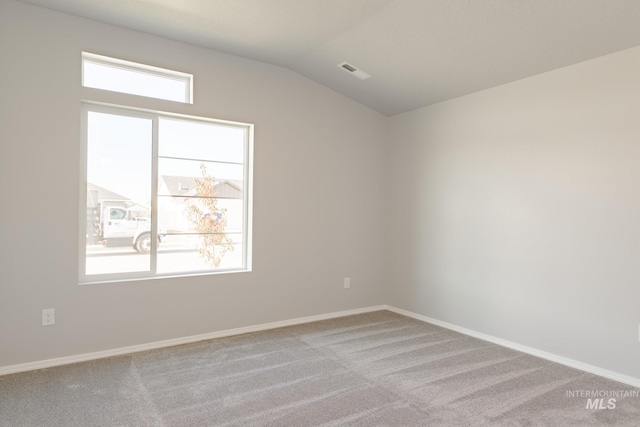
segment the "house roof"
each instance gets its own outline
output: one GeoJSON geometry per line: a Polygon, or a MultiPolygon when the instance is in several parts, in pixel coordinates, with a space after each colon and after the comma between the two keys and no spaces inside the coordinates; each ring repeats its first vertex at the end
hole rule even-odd
{"type": "Polygon", "coordinates": [[[114,192],[105,188],[89,182],[87,182],[87,186],[88,198],[90,202],[95,202],[96,205],[99,201],[108,200],[129,201],[129,198],[120,194],[114,192]]]}
{"type": "MultiPolygon", "coordinates": [[[[164,184],[165,188],[158,190],[163,194],[189,196],[196,196],[196,183],[194,177],[167,175],[160,175],[160,185],[164,184]]],[[[238,180],[229,180],[223,179],[214,181],[214,188],[217,196],[221,198],[230,198],[241,199],[243,195],[242,181],[238,180]]]]}

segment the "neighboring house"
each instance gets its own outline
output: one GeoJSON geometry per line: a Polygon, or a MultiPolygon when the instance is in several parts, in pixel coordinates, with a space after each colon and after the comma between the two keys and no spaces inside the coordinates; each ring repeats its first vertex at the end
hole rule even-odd
{"type": "Polygon", "coordinates": [[[113,206],[118,206],[127,207],[131,206],[131,202],[129,198],[89,182],[87,184],[87,207],[98,207],[102,202],[106,201],[113,202],[113,206]]]}
{"type": "Polygon", "coordinates": [[[96,208],[103,204],[107,203],[111,206],[120,206],[136,212],[136,216],[149,218],[149,206],[140,204],[133,201],[127,197],[89,182],[87,184],[87,208],[96,208]]]}
{"type": "MultiPolygon", "coordinates": [[[[165,228],[168,232],[186,232],[192,230],[192,225],[188,219],[186,213],[190,203],[197,203],[198,197],[195,178],[182,176],[161,175],[158,184],[158,218],[161,227],[165,228]]],[[[242,180],[214,180],[214,188],[219,207],[227,209],[227,229],[241,229],[243,214],[243,195],[242,180]]]]}
{"type": "MultiPolygon", "coordinates": [[[[195,177],[163,175],[160,176],[158,194],[162,195],[185,196],[197,196],[195,177]]],[[[228,199],[243,199],[242,181],[238,180],[223,180],[215,180],[214,186],[216,197],[228,199]]]]}

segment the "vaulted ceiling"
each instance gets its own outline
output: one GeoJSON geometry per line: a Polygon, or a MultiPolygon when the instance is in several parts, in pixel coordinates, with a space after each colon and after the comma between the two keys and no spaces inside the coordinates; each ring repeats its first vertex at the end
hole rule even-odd
{"type": "Polygon", "coordinates": [[[386,115],[392,115],[485,89],[635,46],[640,45],[640,1],[636,0],[21,0],[24,2],[237,55],[286,67],[386,115]],[[371,75],[370,79],[360,80],[337,66],[345,61],[371,75]]]}

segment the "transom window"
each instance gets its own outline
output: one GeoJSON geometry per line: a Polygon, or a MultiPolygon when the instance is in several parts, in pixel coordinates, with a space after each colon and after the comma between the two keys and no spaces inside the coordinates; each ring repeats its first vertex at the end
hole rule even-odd
{"type": "Polygon", "coordinates": [[[114,58],[83,52],[82,57],[82,86],[148,97],[187,103],[192,103],[193,75],[185,73],[146,65],[114,58]]]}

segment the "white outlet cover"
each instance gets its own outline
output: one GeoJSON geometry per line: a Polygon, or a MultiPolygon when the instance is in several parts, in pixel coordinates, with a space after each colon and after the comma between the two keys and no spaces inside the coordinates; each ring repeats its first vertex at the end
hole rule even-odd
{"type": "Polygon", "coordinates": [[[42,312],[42,326],[50,326],[55,324],[55,310],[53,309],[43,309],[42,312]]]}

